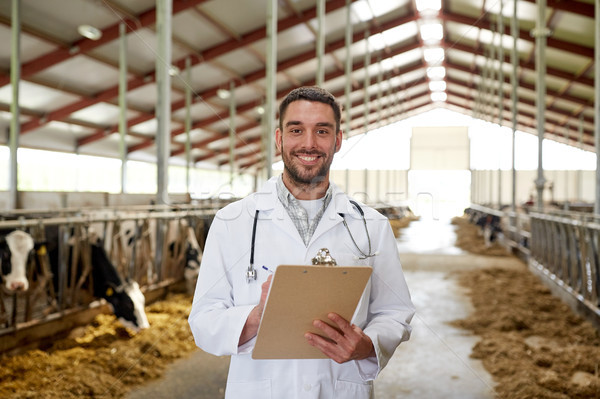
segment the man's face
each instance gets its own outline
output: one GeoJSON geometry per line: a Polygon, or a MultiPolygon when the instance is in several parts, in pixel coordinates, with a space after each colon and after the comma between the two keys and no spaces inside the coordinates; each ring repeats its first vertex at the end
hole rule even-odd
{"type": "Polygon", "coordinates": [[[283,130],[276,129],[276,146],[281,152],[284,165],[284,174],[294,183],[299,185],[316,184],[327,180],[329,169],[335,153],[341,148],[342,132],[336,130],[335,117],[332,109],[328,104],[303,100],[291,102],[285,113],[282,123],[283,130]]]}

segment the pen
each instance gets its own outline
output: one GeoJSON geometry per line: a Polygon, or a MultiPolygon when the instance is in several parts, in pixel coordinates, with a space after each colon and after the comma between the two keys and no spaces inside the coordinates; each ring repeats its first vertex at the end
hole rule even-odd
{"type": "Polygon", "coordinates": [[[274,272],[265,266],[263,264],[262,268],[268,272],[270,273],[274,273],[274,272]]]}

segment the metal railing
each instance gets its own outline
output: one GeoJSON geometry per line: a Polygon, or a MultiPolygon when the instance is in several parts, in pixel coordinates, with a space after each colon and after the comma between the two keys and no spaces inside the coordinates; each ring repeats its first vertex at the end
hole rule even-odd
{"type": "Polygon", "coordinates": [[[11,292],[0,286],[0,337],[49,320],[54,320],[77,309],[81,310],[91,306],[97,306],[97,299],[86,293],[85,285],[90,286],[90,281],[82,285],[82,279],[89,278],[89,266],[76,266],[81,273],[77,276],[73,272],[75,261],[67,260],[69,252],[84,264],[91,261],[85,257],[89,251],[91,231],[103,240],[104,247],[122,280],[134,279],[146,293],[182,281],[185,267],[183,247],[188,226],[192,228],[202,250],[206,233],[216,211],[215,206],[204,206],[199,209],[192,206],[171,207],[157,206],[150,208],[96,209],[61,211],[53,215],[49,212],[38,218],[26,218],[32,214],[19,212],[0,221],[0,230],[20,229],[29,233],[37,244],[28,261],[27,276],[30,286],[26,292],[11,292]],[[48,253],[51,245],[58,250],[58,265],[52,266],[48,253]],[[165,238],[161,241],[156,239],[162,229],[165,238]],[[54,238],[46,235],[50,230],[56,233],[54,238]],[[170,243],[178,244],[169,249],[170,243]]]}
{"type": "Polygon", "coordinates": [[[576,308],[590,318],[594,324],[600,325],[600,217],[590,213],[548,209],[543,212],[532,211],[526,212],[507,212],[472,204],[471,208],[480,213],[498,216],[504,221],[503,226],[505,242],[516,250],[529,264],[534,266],[543,275],[555,283],[554,286],[559,288],[561,296],[565,294],[568,301],[576,304],[576,308]]]}
{"type": "Polygon", "coordinates": [[[600,299],[599,295],[600,277],[600,223],[595,222],[593,218],[581,218],[575,219],[568,217],[537,213],[531,213],[532,243],[531,258],[537,263],[538,267],[545,269],[549,277],[587,308],[595,314],[600,316],[600,299]]]}

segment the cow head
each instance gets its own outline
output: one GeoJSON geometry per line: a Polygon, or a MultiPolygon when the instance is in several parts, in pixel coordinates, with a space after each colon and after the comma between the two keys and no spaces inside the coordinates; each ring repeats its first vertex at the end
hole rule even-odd
{"type": "Polygon", "coordinates": [[[29,256],[34,247],[34,242],[32,236],[25,232],[20,230],[15,230],[6,236],[0,246],[0,259],[3,278],[6,289],[10,291],[25,291],[30,287],[26,276],[26,270],[29,256]]]}
{"type": "Polygon", "coordinates": [[[131,281],[116,287],[109,286],[103,296],[111,306],[114,314],[124,326],[137,331],[148,328],[149,324],[144,310],[145,298],[136,281],[131,281]]]}

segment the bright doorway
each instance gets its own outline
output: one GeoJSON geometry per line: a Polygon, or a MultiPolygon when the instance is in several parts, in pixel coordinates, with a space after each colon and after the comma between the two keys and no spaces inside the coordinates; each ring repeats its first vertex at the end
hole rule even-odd
{"type": "Polygon", "coordinates": [[[409,203],[413,212],[423,219],[444,220],[457,216],[462,215],[465,208],[469,206],[470,202],[471,178],[471,172],[467,170],[410,170],[408,174],[408,191],[409,203]]]}

